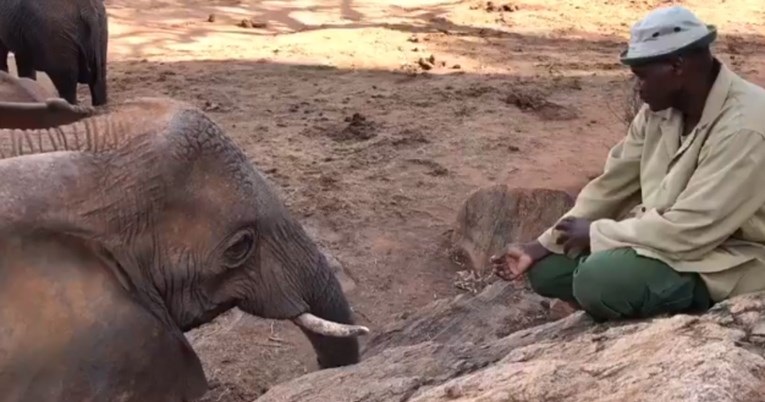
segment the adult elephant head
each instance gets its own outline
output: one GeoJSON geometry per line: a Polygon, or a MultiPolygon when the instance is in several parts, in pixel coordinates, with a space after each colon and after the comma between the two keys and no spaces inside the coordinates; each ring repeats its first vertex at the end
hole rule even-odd
{"type": "MultiPolygon", "coordinates": [[[[42,306],[30,314],[35,314],[51,305],[60,310],[77,304],[71,285],[83,289],[81,281],[108,270],[118,290],[99,285],[87,298],[101,303],[86,315],[97,316],[102,309],[112,316],[98,318],[84,331],[81,324],[60,324],[77,334],[78,353],[68,353],[56,365],[47,360],[34,378],[38,383],[23,389],[44,389],[51,384],[83,383],[83,362],[98,369],[86,387],[56,394],[64,400],[73,397],[87,399],[108,383],[131,372],[125,363],[115,362],[116,351],[127,360],[135,357],[124,350],[150,354],[141,358],[144,366],[166,364],[173,356],[161,356],[165,351],[141,352],[160,341],[151,336],[190,330],[234,307],[263,318],[291,320],[301,328],[314,347],[320,368],[338,367],[359,362],[358,335],[367,333],[367,328],[354,325],[349,304],[322,254],[264,178],[250,163],[244,153],[201,111],[183,103],[153,97],[112,105],[108,111],[63,126],[33,131],[0,131],[0,150],[5,157],[0,162],[0,243],[9,244],[24,232],[26,244],[37,244],[32,252],[24,253],[22,247],[0,249],[0,290],[17,271],[26,278],[40,271],[29,283],[55,289],[46,300],[42,293],[33,296],[42,306]],[[67,245],[53,259],[51,241],[67,245]],[[156,325],[135,317],[148,310],[156,325]],[[55,240],[39,240],[42,233],[55,240]],[[65,375],[52,367],[65,367],[65,375]],[[55,260],[55,271],[46,265],[55,260]],[[94,357],[103,348],[104,358],[94,357]]],[[[155,375],[174,376],[184,398],[196,397],[207,386],[198,360],[182,335],[173,341],[184,345],[186,364],[167,367],[155,375]]],[[[0,372],[14,372],[13,361],[30,362],[20,349],[2,349],[4,340],[0,333],[0,354],[11,357],[0,363],[0,372]]],[[[18,316],[23,300],[0,297],[0,318],[18,316]]],[[[134,393],[122,400],[163,400],[158,393],[172,385],[159,381],[150,395],[134,393]]],[[[121,379],[125,388],[154,380],[150,377],[121,379]]],[[[28,324],[15,342],[31,337],[28,324]]],[[[67,312],[81,322],[84,311],[67,312]]],[[[49,336],[59,336],[47,327],[39,327],[49,336]]],[[[61,349],[76,341],[58,341],[61,349]]]]}

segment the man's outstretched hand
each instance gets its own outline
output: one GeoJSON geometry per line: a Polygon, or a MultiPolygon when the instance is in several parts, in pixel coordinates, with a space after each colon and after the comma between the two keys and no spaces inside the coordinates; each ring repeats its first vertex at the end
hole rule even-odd
{"type": "Polygon", "coordinates": [[[511,281],[520,277],[536,262],[548,255],[550,252],[539,243],[535,241],[534,242],[522,245],[512,244],[508,245],[504,254],[492,256],[490,260],[493,266],[494,273],[504,280],[511,281]]]}
{"type": "Polygon", "coordinates": [[[591,221],[581,218],[568,217],[561,220],[554,228],[561,231],[556,243],[564,245],[564,250],[567,254],[571,249],[578,248],[582,250],[588,250],[590,247],[590,229],[591,221]]]}

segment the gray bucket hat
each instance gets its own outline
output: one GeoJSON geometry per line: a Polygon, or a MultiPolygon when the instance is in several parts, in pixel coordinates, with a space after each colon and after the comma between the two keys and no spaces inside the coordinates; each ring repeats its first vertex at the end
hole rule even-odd
{"type": "Polygon", "coordinates": [[[681,6],[671,6],[656,9],[647,14],[644,18],[633,25],[628,48],[621,53],[620,59],[623,64],[630,66],[648,63],[674,55],[690,48],[710,45],[716,39],[717,31],[715,25],[706,25],[689,10],[681,6]]]}

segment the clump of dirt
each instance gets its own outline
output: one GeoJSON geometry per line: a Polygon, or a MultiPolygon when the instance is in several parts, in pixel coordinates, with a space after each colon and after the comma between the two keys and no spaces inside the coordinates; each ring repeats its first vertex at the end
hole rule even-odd
{"type": "Polygon", "coordinates": [[[392,140],[391,143],[394,147],[406,147],[411,145],[424,144],[431,143],[421,132],[412,130],[403,130],[399,135],[399,137],[392,140]]]}
{"type": "Polygon", "coordinates": [[[267,23],[263,22],[254,21],[250,19],[243,19],[236,25],[242,28],[257,28],[259,29],[268,27],[267,23]]]}
{"type": "Polygon", "coordinates": [[[440,164],[434,161],[427,159],[423,159],[413,158],[406,161],[418,165],[423,166],[429,169],[427,174],[431,176],[445,176],[449,174],[449,170],[440,164]]]}
{"type": "Polygon", "coordinates": [[[505,102],[518,108],[523,111],[536,111],[542,109],[548,102],[545,95],[541,92],[518,88],[513,88],[506,98],[505,102]]]}
{"type": "Polygon", "coordinates": [[[324,189],[337,189],[338,185],[337,184],[338,180],[336,176],[327,174],[324,174],[320,176],[318,181],[320,186],[324,189]]]}
{"type": "Polygon", "coordinates": [[[496,88],[491,86],[480,84],[473,84],[463,88],[459,88],[454,91],[454,94],[459,97],[469,97],[471,98],[480,97],[486,94],[496,91],[496,88]]]}
{"type": "Polygon", "coordinates": [[[364,141],[376,137],[377,126],[374,122],[370,121],[366,117],[359,113],[354,113],[353,115],[345,118],[344,121],[348,123],[343,129],[337,132],[330,132],[329,135],[332,139],[339,142],[344,141],[364,141]]]}
{"type": "Polygon", "coordinates": [[[545,94],[537,91],[514,88],[505,99],[506,103],[514,106],[525,112],[532,112],[536,114],[543,120],[570,120],[575,119],[579,116],[573,109],[547,100],[545,94]]]}
{"type": "Polygon", "coordinates": [[[497,4],[491,1],[486,2],[481,2],[470,7],[473,10],[482,9],[487,12],[512,12],[517,11],[521,8],[516,4],[511,3],[497,4]]]}
{"type": "MultiPolygon", "coordinates": [[[[416,61],[404,63],[401,65],[400,70],[411,75],[416,75],[419,73],[426,72],[438,68],[455,70],[459,70],[463,67],[459,64],[451,64],[451,65],[444,60],[436,60],[435,55],[431,54],[426,57],[419,57],[416,61]]],[[[419,51],[419,48],[414,48],[413,51],[419,51]]],[[[411,37],[409,41],[413,40],[411,37]]]]}
{"type": "Polygon", "coordinates": [[[435,65],[436,61],[435,60],[435,56],[431,54],[431,55],[426,58],[419,58],[417,64],[424,70],[428,70],[432,69],[435,65]]]}

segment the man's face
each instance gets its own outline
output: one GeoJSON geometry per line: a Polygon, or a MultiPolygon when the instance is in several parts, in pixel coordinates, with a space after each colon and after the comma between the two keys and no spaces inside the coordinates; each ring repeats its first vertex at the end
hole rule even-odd
{"type": "Polygon", "coordinates": [[[679,65],[678,63],[671,61],[662,61],[653,63],[631,67],[632,72],[638,79],[639,91],[640,97],[649,107],[653,111],[657,111],[666,109],[672,106],[673,100],[682,86],[682,82],[679,65]]]}

